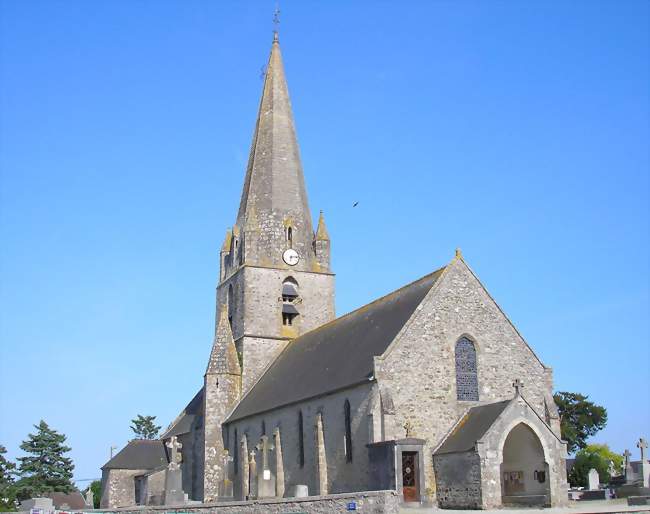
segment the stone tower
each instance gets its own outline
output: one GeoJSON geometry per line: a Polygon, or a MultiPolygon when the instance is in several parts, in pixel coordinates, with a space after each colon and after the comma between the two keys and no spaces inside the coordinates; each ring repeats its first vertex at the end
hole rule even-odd
{"type": "Polygon", "coordinates": [[[245,394],[273,358],[277,356],[291,339],[334,319],[334,275],[330,269],[330,242],[322,211],[315,233],[309,208],[292,112],[277,33],[273,41],[250,152],[240,204],[235,225],[227,230],[220,254],[220,271],[216,307],[217,326],[214,346],[206,377],[204,393],[205,443],[204,501],[215,499],[217,483],[221,476],[223,443],[215,439],[228,412],[234,405],[233,398],[245,394]],[[231,338],[226,347],[235,349],[235,353],[223,350],[225,341],[231,338]],[[214,355],[229,362],[211,363],[214,355]],[[232,355],[236,355],[238,367],[232,362],[232,355]]]}

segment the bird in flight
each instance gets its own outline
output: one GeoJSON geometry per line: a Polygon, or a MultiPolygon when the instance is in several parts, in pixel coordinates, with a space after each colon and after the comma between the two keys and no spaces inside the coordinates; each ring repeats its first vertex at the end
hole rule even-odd
{"type": "Polygon", "coordinates": [[[359,203],[357,200],[355,203],[354,201],[353,207],[356,207],[359,203]]]}

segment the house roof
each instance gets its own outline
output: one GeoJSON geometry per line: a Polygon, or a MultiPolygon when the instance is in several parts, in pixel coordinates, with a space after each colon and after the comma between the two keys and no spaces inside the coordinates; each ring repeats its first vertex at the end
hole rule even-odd
{"type": "Polygon", "coordinates": [[[249,392],[239,403],[226,421],[230,422],[296,402],[368,381],[373,371],[373,357],[382,355],[443,272],[442,268],[373,302],[301,336],[292,341],[269,367],[249,392]]]}
{"type": "MultiPolygon", "coordinates": [[[[51,499],[55,509],[60,510],[81,510],[86,509],[90,506],[86,503],[85,499],[79,491],[75,491],[70,493],[55,492],[51,493],[45,493],[44,496],[51,499]]],[[[91,505],[90,508],[94,508],[91,505]]]]}
{"type": "Polygon", "coordinates": [[[151,440],[137,439],[129,442],[126,446],[104,465],[101,469],[142,469],[146,470],[155,468],[167,462],[166,456],[162,441],[158,440],[151,440]]]}
{"type": "Polygon", "coordinates": [[[470,409],[447,437],[443,443],[434,454],[443,454],[461,452],[465,452],[474,449],[477,441],[480,440],[512,400],[504,401],[477,406],[470,409]]]}

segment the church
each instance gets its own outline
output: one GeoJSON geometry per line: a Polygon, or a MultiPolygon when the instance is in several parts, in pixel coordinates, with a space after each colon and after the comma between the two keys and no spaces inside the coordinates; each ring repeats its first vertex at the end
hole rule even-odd
{"type": "Polygon", "coordinates": [[[178,447],[183,493],[191,500],[201,502],[327,495],[358,491],[394,490],[403,502],[430,501],[442,508],[488,509],[513,504],[563,505],[567,502],[566,445],[561,439],[558,411],[554,403],[552,370],[536,355],[457,250],[449,262],[393,292],[341,317],[335,318],[335,276],[330,261],[331,240],[322,211],[315,227],[310,212],[278,36],[274,35],[235,225],[226,231],[221,250],[214,339],[205,370],[203,386],[157,441],[132,441],[103,467],[102,508],[165,503],[165,469],[174,463],[178,447]]]}

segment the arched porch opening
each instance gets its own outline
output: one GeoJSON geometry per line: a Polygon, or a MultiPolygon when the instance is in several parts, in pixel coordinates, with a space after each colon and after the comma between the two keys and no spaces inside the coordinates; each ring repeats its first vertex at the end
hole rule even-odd
{"type": "Polygon", "coordinates": [[[525,423],[519,423],[510,432],[505,440],[502,453],[503,459],[500,467],[502,504],[550,505],[550,486],[549,467],[544,454],[544,449],[537,434],[525,423]]]}

